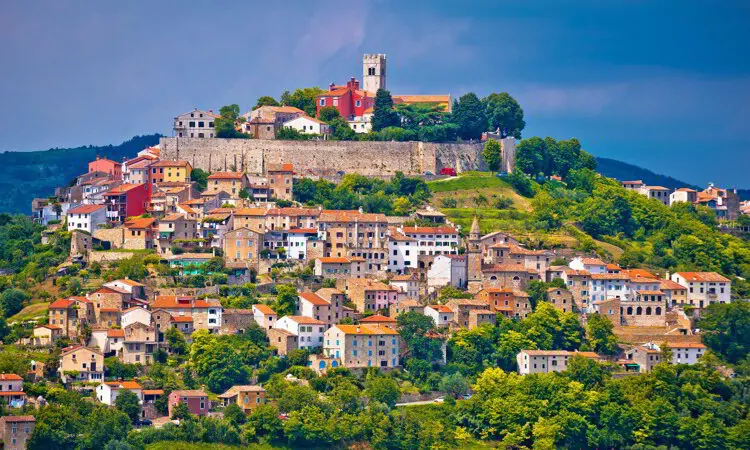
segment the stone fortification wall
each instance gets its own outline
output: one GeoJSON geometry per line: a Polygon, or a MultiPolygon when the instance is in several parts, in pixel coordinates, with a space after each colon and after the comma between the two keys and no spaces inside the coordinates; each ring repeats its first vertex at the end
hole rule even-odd
{"type": "Polygon", "coordinates": [[[368,176],[393,176],[397,170],[414,176],[428,171],[436,174],[444,167],[451,167],[459,171],[484,169],[481,143],[374,142],[344,141],[293,141],[250,139],[215,139],[161,138],[161,158],[171,160],[180,159],[189,161],[194,167],[212,171],[223,170],[234,170],[252,173],[262,173],[267,165],[281,162],[293,164],[298,175],[335,178],[339,172],[360,174],[368,176]]]}

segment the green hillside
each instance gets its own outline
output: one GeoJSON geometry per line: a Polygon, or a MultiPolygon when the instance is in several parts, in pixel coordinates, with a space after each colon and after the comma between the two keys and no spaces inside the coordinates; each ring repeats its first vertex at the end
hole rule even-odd
{"type": "Polygon", "coordinates": [[[137,136],[118,145],[96,146],[85,146],[74,148],[59,148],[43,151],[21,152],[8,152],[0,153],[0,212],[20,213],[29,214],[32,199],[38,197],[48,197],[54,195],[55,188],[69,185],[75,176],[86,172],[88,163],[98,155],[119,161],[125,157],[130,158],[143,148],[158,144],[160,134],[137,136]]]}

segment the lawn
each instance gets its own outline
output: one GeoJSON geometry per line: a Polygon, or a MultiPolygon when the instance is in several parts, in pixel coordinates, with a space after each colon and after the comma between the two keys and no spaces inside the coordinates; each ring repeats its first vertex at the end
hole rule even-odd
{"type": "Polygon", "coordinates": [[[47,316],[48,312],[48,307],[49,303],[36,303],[29,305],[24,308],[19,312],[8,319],[8,322],[12,323],[15,322],[23,322],[33,320],[38,320],[43,318],[47,316]]]}
{"type": "Polygon", "coordinates": [[[530,211],[531,207],[529,199],[520,196],[505,182],[490,173],[474,172],[467,172],[458,177],[428,182],[428,186],[433,195],[431,203],[435,206],[442,209],[446,200],[455,201],[458,208],[492,208],[502,198],[509,200],[512,208],[523,211],[530,211]]]}

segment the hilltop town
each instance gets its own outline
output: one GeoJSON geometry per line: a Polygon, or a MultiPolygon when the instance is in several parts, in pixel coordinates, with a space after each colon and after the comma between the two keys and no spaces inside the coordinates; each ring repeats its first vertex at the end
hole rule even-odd
{"type": "Polygon", "coordinates": [[[385,54],[363,55],[363,78],[321,89],[286,92],[281,101],[264,97],[244,115],[235,104],[214,111],[197,109],[173,117],[173,135],[121,162],[100,155],[68,185],[32,202],[32,217],[0,216],[4,262],[0,281],[3,412],[0,429],[5,448],[69,448],[80,438],[94,449],[116,440],[133,448],[164,440],[244,445],[255,442],[326,447],[373,441],[373,448],[504,447],[573,447],[684,446],[716,429],[725,429],[716,448],[746,448],[749,421],[736,384],[750,376],[747,357],[750,207],[733,190],[712,185],[702,191],[648,186],[639,180],[619,181],[597,175],[594,161],[577,140],[521,139],[524,112],[507,92],[486,97],[389,94],[385,54]],[[702,404],[700,412],[684,405],[687,397],[702,404]]]}

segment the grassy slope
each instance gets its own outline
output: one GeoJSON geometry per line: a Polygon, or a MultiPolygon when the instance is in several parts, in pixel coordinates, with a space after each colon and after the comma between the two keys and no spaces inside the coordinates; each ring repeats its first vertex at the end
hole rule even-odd
{"type": "Polygon", "coordinates": [[[49,303],[36,303],[28,305],[19,312],[8,319],[10,323],[16,322],[20,322],[32,320],[38,320],[43,318],[47,316],[48,312],[48,307],[49,303]]]}
{"type": "Polygon", "coordinates": [[[146,450],[235,450],[239,449],[248,450],[270,450],[287,449],[287,447],[279,447],[268,444],[251,444],[247,446],[232,446],[220,444],[197,443],[193,443],[177,441],[162,441],[146,445],[146,450]]]}
{"type": "MultiPolygon", "coordinates": [[[[482,172],[466,172],[457,177],[427,182],[433,196],[431,203],[448,217],[450,221],[458,225],[467,232],[475,215],[479,216],[481,230],[483,234],[495,231],[506,231],[518,238],[538,243],[542,242],[547,246],[575,247],[579,242],[576,236],[586,235],[582,232],[571,233],[565,230],[549,233],[536,230],[530,227],[527,220],[533,210],[530,199],[518,195],[511,186],[490,173],[482,172]],[[500,210],[492,206],[499,197],[509,198],[512,202],[511,208],[500,210]],[[443,208],[443,201],[446,197],[456,199],[457,208],[443,208]],[[480,195],[487,199],[486,203],[476,201],[480,195]]],[[[602,249],[616,257],[622,253],[622,249],[613,245],[599,241],[595,241],[602,249]]]]}

